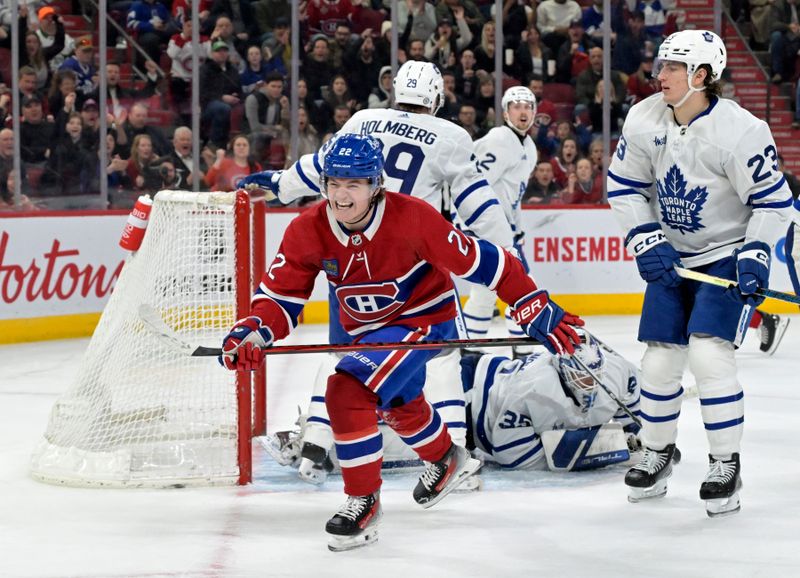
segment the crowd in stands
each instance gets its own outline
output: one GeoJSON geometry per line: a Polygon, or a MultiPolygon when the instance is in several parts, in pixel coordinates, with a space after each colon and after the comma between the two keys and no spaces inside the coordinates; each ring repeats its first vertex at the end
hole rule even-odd
{"type": "MultiPolygon", "coordinates": [[[[289,94],[296,89],[300,105],[298,155],[315,151],[359,109],[389,107],[392,101],[390,0],[306,0],[300,4],[300,78],[290,79],[291,46],[290,5],[286,0],[200,0],[200,47],[193,47],[189,0],[142,0],[109,2],[110,13],[144,51],[137,51],[109,25],[108,42],[120,59],[111,59],[104,72],[108,81],[107,110],[99,111],[96,34],[71,38],[60,11],[66,3],[19,2],[19,75],[24,207],[87,208],[99,201],[99,146],[106,146],[110,208],[130,208],[138,195],[168,188],[191,188],[198,179],[201,189],[232,190],[240,177],[265,168],[280,169],[291,163],[289,94]],[[193,51],[199,54],[202,159],[195,167],[191,155],[191,68],[193,51]],[[106,114],[109,130],[104,139],[99,133],[99,115],[106,114]],[[154,110],[168,111],[162,124],[153,121],[154,110]]],[[[503,74],[503,87],[527,85],[538,98],[538,112],[531,132],[540,156],[523,201],[531,204],[603,203],[602,163],[602,22],[609,17],[613,41],[610,82],[612,139],[617,136],[628,107],[658,90],[652,71],[658,44],[675,27],[668,0],[611,0],[611,15],[603,15],[602,0],[506,0],[499,16],[493,0],[400,0],[397,6],[399,58],[436,62],[444,76],[445,102],[438,114],[464,127],[477,140],[495,124],[495,73],[503,74]],[[503,71],[495,71],[495,18],[503,18],[503,71]]],[[[0,206],[12,203],[13,164],[8,155],[14,134],[7,128],[0,132],[0,206]]],[[[795,0],[770,0],[769,5],[787,7],[790,25],[775,28],[769,40],[788,54],[798,36],[795,0]]],[[[10,127],[12,97],[4,76],[0,106],[4,127],[10,127]]],[[[10,10],[0,7],[0,47],[10,48],[10,10]]],[[[92,6],[75,1],[73,14],[92,6]]]]}

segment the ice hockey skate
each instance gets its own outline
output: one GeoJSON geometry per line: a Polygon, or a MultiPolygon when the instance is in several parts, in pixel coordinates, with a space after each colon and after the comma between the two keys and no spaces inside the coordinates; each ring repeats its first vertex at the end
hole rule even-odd
{"type": "Polygon", "coordinates": [[[367,545],[377,541],[378,533],[378,527],[382,514],[379,492],[363,496],[348,496],[347,500],[338,511],[326,524],[326,531],[330,536],[328,544],[329,550],[336,552],[349,550],[367,545]]]}
{"type": "Polygon", "coordinates": [[[297,467],[301,456],[301,433],[298,431],[281,431],[263,436],[263,447],[279,465],[286,466],[297,467]]]}
{"type": "Polygon", "coordinates": [[[665,496],[667,489],[667,481],[672,473],[672,465],[680,460],[680,453],[678,453],[674,444],[669,444],[662,450],[654,450],[650,448],[645,448],[640,462],[628,471],[625,477],[625,483],[630,489],[628,501],[632,503],[636,503],[643,500],[665,496]]]}
{"type": "Polygon", "coordinates": [[[770,356],[776,351],[785,333],[790,321],[789,317],[766,313],[762,313],[762,321],[759,329],[761,345],[760,343],[760,350],[770,356]]]}
{"type": "Polygon", "coordinates": [[[310,442],[304,442],[300,454],[300,459],[298,469],[298,476],[305,481],[317,485],[323,484],[334,467],[329,455],[325,449],[310,442]]]}
{"type": "Polygon", "coordinates": [[[730,460],[718,460],[709,455],[709,470],[700,488],[700,498],[706,501],[706,510],[709,517],[720,517],[737,513],[741,508],[740,500],[738,493],[742,486],[740,475],[739,453],[732,453],[730,460]]]}
{"type": "Polygon", "coordinates": [[[471,457],[469,451],[465,448],[453,444],[441,461],[428,463],[426,470],[421,476],[413,492],[413,496],[416,502],[424,508],[428,508],[436,504],[465,481],[481,467],[481,462],[471,457]]]}

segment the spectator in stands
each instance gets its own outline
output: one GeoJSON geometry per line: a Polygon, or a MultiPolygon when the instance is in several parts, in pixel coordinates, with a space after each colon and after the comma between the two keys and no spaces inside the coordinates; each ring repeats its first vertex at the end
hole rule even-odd
{"type": "Polygon", "coordinates": [[[602,172],[598,173],[593,172],[590,160],[585,158],[577,160],[575,172],[568,173],[567,182],[567,186],[560,192],[561,198],[561,202],[567,204],[598,204],[602,202],[603,190],[603,185],[602,172]]]}
{"type": "Polygon", "coordinates": [[[446,17],[450,18],[452,22],[457,22],[461,17],[465,20],[471,29],[473,37],[479,36],[484,23],[484,18],[480,11],[472,0],[439,0],[436,6],[436,10],[437,22],[446,17]]]}
{"type": "Polygon", "coordinates": [[[82,105],[83,95],[77,95],[76,91],[77,81],[77,76],[73,70],[67,69],[56,71],[53,78],[48,95],[47,111],[52,111],[54,115],[63,108],[66,97],[71,94],[75,94],[78,100],[82,105]]]}
{"type": "Polygon", "coordinates": [[[532,74],[527,85],[536,98],[537,106],[536,115],[532,130],[537,132],[543,127],[547,129],[556,118],[556,108],[553,102],[544,98],[544,82],[542,77],[536,74],[532,74]]]}
{"type": "MultiPolygon", "coordinates": [[[[305,78],[300,77],[297,81],[295,86],[298,93],[298,99],[300,106],[305,106],[309,119],[310,123],[320,135],[325,133],[330,122],[330,118],[325,118],[324,113],[317,104],[308,92],[307,84],[305,78]]],[[[282,121],[285,125],[289,122],[288,117],[289,111],[287,108],[285,117],[282,121]]]]}
{"type": "Polygon", "coordinates": [[[426,61],[425,54],[425,45],[424,41],[417,39],[413,39],[408,42],[406,52],[407,60],[422,61],[426,61]]]}
{"type": "Polygon", "coordinates": [[[52,73],[58,70],[61,65],[67,57],[73,53],[74,49],[74,39],[66,33],[63,21],[52,6],[44,6],[38,10],[39,28],[36,33],[39,38],[46,59],[52,73]]]}
{"type": "Polygon", "coordinates": [[[262,43],[262,50],[267,50],[269,54],[264,57],[267,61],[274,59],[280,59],[280,62],[284,64],[284,67],[288,66],[291,60],[291,48],[289,20],[281,17],[276,19],[272,33],[262,43]]]}
{"type": "Polygon", "coordinates": [[[547,161],[539,161],[534,169],[532,177],[529,181],[524,195],[522,201],[523,204],[551,204],[560,202],[559,194],[560,190],[558,186],[554,181],[553,169],[551,164],[547,161]]]}
{"type": "Polygon", "coordinates": [[[462,51],[457,67],[455,71],[456,79],[456,92],[466,101],[472,102],[477,94],[478,84],[475,67],[476,61],[474,56],[474,52],[470,49],[466,49],[462,51]]]}
{"type": "Polygon", "coordinates": [[[264,61],[262,51],[260,47],[256,45],[252,45],[248,47],[246,54],[246,63],[244,71],[240,74],[240,80],[242,87],[242,93],[245,98],[253,92],[256,88],[258,83],[263,83],[270,69],[264,61]]]}
{"type": "MultiPolygon", "coordinates": [[[[127,16],[127,29],[135,37],[136,41],[151,59],[159,63],[162,49],[160,45],[168,43],[170,39],[178,30],[166,5],[158,0],[136,0],[131,6],[127,16]]],[[[144,68],[144,59],[137,51],[136,56],[137,67],[144,68]]]]}
{"type": "Polygon", "coordinates": [[[230,19],[233,29],[234,36],[242,43],[248,43],[251,39],[255,42],[259,40],[260,34],[257,22],[249,0],[214,0],[212,4],[210,18],[217,19],[221,16],[225,16],[230,19]]]}
{"type": "MultiPolygon", "coordinates": [[[[398,29],[404,32],[409,26],[408,35],[409,39],[428,40],[437,30],[437,20],[436,10],[433,4],[424,0],[406,0],[397,4],[397,19],[398,29]]],[[[463,8],[459,7],[462,14],[463,14],[463,8]]]]}
{"type": "Polygon", "coordinates": [[[131,154],[127,168],[128,177],[133,185],[135,195],[129,199],[132,206],[138,196],[146,193],[153,194],[165,187],[165,180],[169,175],[166,167],[162,165],[168,160],[158,156],[155,152],[149,134],[139,134],[134,138],[131,149],[131,154]]]}
{"type": "Polygon", "coordinates": [[[479,81],[478,92],[474,100],[474,104],[477,115],[477,122],[483,127],[489,129],[493,126],[494,118],[494,94],[495,82],[491,75],[480,70],[478,76],[479,81]]]}
{"type": "Polygon", "coordinates": [[[21,158],[23,162],[43,166],[49,156],[51,147],[55,141],[55,128],[54,123],[44,117],[41,98],[34,94],[23,99],[21,103],[22,122],[20,128],[20,134],[21,158]]]}
{"type": "Polygon", "coordinates": [[[11,97],[9,88],[2,83],[0,83],[0,126],[4,126],[6,123],[11,110],[11,97]]]}
{"type": "MultiPolygon", "coordinates": [[[[603,104],[604,80],[601,79],[596,85],[594,99],[588,105],[589,119],[593,134],[596,136],[601,134],[603,130],[603,104]]],[[[622,107],[623,103],[617,95],[614,85],[609,84],[610,110],[609,131],[614,138],[619,137],[619,120],[623,114],[622,107]]]]}
{"type": "MultiPolygon", "coordinates": [[[[193,0],[173,0],[172,5],[171,12],[174,24],[180,29],[184,26],[185,22],[192,20],[191,9],[192,11],[193,0]]],[[[198,19],[201,31],[209,28],[212,0],[199,0],[198,19]]]]}
{"type": "Polygon", "coordinates": [[[241,86],[239,74],[236,68],[228,61],[229,49],[228,44],[218,38],[212,45],[211,58],[206,60],[200,70],[200,103],[202,111],[201,122],[210,124],[209,141],[218,148],[224,148],[229,138],[230,126],[230,119],[233,107],[240,104],[241,86]]]}
{"type": "Polygon", "coordinates": [[[167,154],[169,150],[169,145],[165,137],[158,126],[148,123],[148,109],[146,105],[140,102],[133,105],[122,124],[122,131],[123,139],[118,136],[117,145],[120,150],[120,154],[125,158],[132,154],[132,146],[136,136],[143,134],[147,135],[150,145],[153,150],[155,155],[159,156],[167,154]]]}
{"type": "Polygon", "coordinates": [[[612,52],[612,67],[628,75],[634,74],[638,70],[643,56],[647,53],[653,54],[653,44],[647,39],[644,29],[644,13],[637,11],[632,14],[618,36],[616,44],[612,52]]]}
{"type": "MultiPolygon", "coordinates": [[[[93,99],[86,99],[80,110],[80,114],[83,126],[81,138],[81,147],[87,150],[93,151],[97,151],[99,146],[99,132],[100,126],[99,107],[97,102],[93,99]]],[[[109,126],[115,122],[113,115],[108,115],[109,126]]]]}
{"type": "MultiPolygon", "coordinates": [[[[595,138],[591,143],[589,147],[588,156],[592,166],[592,170],[596,173],[598,172],[602,173],[604,168],[603,157],[603,143],[601,138],[595,138]]],[[[613,151],[613,142],[612,144],[612,153],[613,151]]]]}
{"type": "Polygon", "coordinates": [[[334,37],[337,24],[350,19],[354,11],[353,5],[350,0],[307,0],[307,23],[309,30],[312,34],[321,33],[329,37],[334,37]]]}
{"type": "Polygon", "coordinates": [[[239,72],[243,71],[245,63],[243,55],[246,47],[246,43],[237,37],[234,32],[234,27],[230,18],[223,14],[216,18],[214,28],[210,35],[210,49],[209,56],[213,50],[213,45],[218,40],[223,41],[228,47],[228,62],[239,72]]]}
{"type": "MultiPolygon", "coordinates": [[[[800,196],[800,180],[790,171],[786,168],[784,159],[782,155],[778,154],[777,158],[778,162],[778,170],[782,172],[788,184],[794,199],[797,200],[800,196]]],[[[2,138],[2,133],[0,133],[0,138],[2,138]]]]}
{"type": "Polygon", "coordinates": [[[626,103],[631,106],[659,91],[659,85],[658,81],[652,74],[654,58],[652,54],[646,54],[642,59],[640,66],[636,73],[629,76],[627,83],[627,94],[626,103]]]}
{"type": "Polygon", "coordinates": [[[582,21],[576,20],[570,24],[567,33],[568,40],[562,44],[557,54],[557,66],[556,81],[563,83],[574,83],[576,78],[589,67],[589,53],[595,45],[589,36],[584,32],[582,21]]]}
{"type": "Polygon", "coordinates": [[[0,184],[5,183],[9,172],[14,168],[14,134],[12,129],[8,128],[2,128],[0,131],[0,184]]]}
{"type": "Polygon", "coordinates": [[[465,103],[461,105],[458,114],[458,124],[465,129],[473,141],[483,137],[484,131],[477,125],[477,116],[475,108],[472,104],[465,103]]]}
{"type": "Polygon", "coordinates": [[[427,40],[425,44],[425,59],[435,63],[441,69],[454,69],[456,62],[456,55],[472,42],[472,33],[463,17],[457,22],[458,32],[454,31],[453,24],[448,17],[443,18],[439,23],[436,31],[427,40]]]}
{"type": "Polygon", "coordinates": [[[35,70],[29,66],[23,66],[19,68],[18,77],[19,101],[21,102],[25,97],[34,95],[35,94],[41,97],[41,93],[37,89],[37,78],[35,70]]]}
{"type": "Polygon", "coordinates": [[[391,66],[385,66],[380,69],[378,87],[374,89],[368,98],[368,108],[390,108],[391,102],[393,84],[392,79],[391,66]]]}
{"type": "Polygon", "coordinates": [[[89,190],[93,174],[96,169],[95,155],[83,146],[83,123],[81,115],[76,112],[70,112],[65,123],[58,126],[59,133],[47,160],[46,170],[40,182],[40,192],[45,196],[70,196],[99,192],[89,190]]]}
{"type": "MultiPolygon", "coordinates": [[[[132,106],[135,101],[147,99],[156,94],[158,89],[158,76],[156,63],[148,60],[144,63],[147,71],[146,84],[140,89],[126,87],[121,84],[121,69],[119,64],[115,62],[107,62],[106,67],[107,91],[107,104],[115,117],[132,106]]],[[[99,86],[97,91],[90,97],[99,103],[99,86]]]]}
{"type": "MultiPolygon", "coordinates": [[[[593,41],[595,45],[602,46],[604,13],[603,15],[603,0],[592,0],[591,5],[583,10],[583,14],[582,21],[585,32],[593,41]]],[[[613,44],[616,41],[617,33],[622,27],[624,23],[623,12],[625,6],[624,2],[617,0],[612,0],[611,5],[611,39],[613,44]]]]}
{"type": "Polygon", "coordinates": [[[199,178],[202,182],[205,177],[206,168],[202,154],[199,160],[200,167],[195,170],[192,154],[192,131],[188,127],[180,126],[174,130],[172,142],[173,147],[170,155],[172,164],[175,170],[175,188],[180,189],[191,190],[194,184],[195,178],[199,178]]]}
{"type": "MultiPolygon", "coordinates": [[[[128,191],[130,191],[132,187],[127,171],[129,160],[122,158],[116,148],[116,139],[114,131],[109,131],[106,136],[107,155],[108,163],[106,170],[108,185],[109,208],[121,208],[121,205],[126,204],[131,195],[128,191]]],[[[95,191],[100,191],[99,181],[100,173],[98,164],[98,170],[94,173],[90,190],[95,191]]]]}
{"type": "MultiPolygon", "coordinates": [[[[587,110],[590,104],[595,101],[597,83],[602,79],[603,57],[603,48],[595,47],[590,50],[589,55],[590,67],[579,75],[576,81],[576,100],[577,104],[575,112],[576,116],[580,115],[584,110],[587,110]]],[[[610,73],[613,86],[616,103],[624,102],[626,95],[626,90],[625,85],[619,72],[611,69],[610,73]]]]}
{"type": "Polygon", "coordinates": [[[568,183],[568,177],[570,173],[575,172],[576,168],[576,164],[580,157],[577,140],[571,136],[563,139],[556,155],[550,159],[550,163],[553,169],[554,180],[560,189],[564,189],[568,183]]]}
{"type": "Polygon", "coordinates": [[[23,211],[34,211],[39,210],[35,203],[30,200],[26,194],[29,190],[23,178],[21,189],[22,193],[19,204],[14,204],[14,198],[16,175],[16,171],[12,170],[6,174],[4,179],[0,183],[0,211],[8,211],[12,210],[23,211]]]}
{"type": "MultiPolygon", "coordinates": [[[[298,109],[298,157],[302,157],[303,155],[316,153],[320,146],[319,132],[310,124],[308,112],[305,107],[301,105],[298,109]]],[[[288,151],[285,166],[287,168],[293,164],[295,159],[291,155],[291,147],[287,147],[288,151]]],[[[285,126],[285,131],[289,131],[288,122],[285,126]]],[[[313,198],[317,199],[319,197],[315,196],[313,198]]],[[[392,67],[388,67],[390,71],[392,67]]]]}
{"type": "Polygon", "coordinates": [[[309,93],[314,99],[318,99],[322,98],[322,87],[329,85],[334,73],[331,68],[329,57],[330,57],[330,51],[328,41],[324,35],[318,34],[313,37],[309,45],[309,49],[305,55],[302,67],[302,71],[307,83],[309,93]]]}
{"type": "Polygon", "coordinates": [[[352,57],[352,53],[354,53],[354,49],[360,41],[359,37],[352,34],[351,27],[349,22],[344,21],[337,24],[335,29],[333,42],[329,42],[330,52],[330,61],[335,69],[343,71],[348,63],[345,57],[352,57]]]}
{"type": "Polygon", "coordinates": [[[555,122],[555,130],[553,131],[553,126],[547,127],[539,127],[535,141],[538,148],[545,156],[552,157],[556,155],[561,147],[562,143],[569,138],[576,140],[580,150],[587,149],[592,139],[591,133],[586,127],[579,123],[574,124],[565,120],[555,122]]]}
{"type": "Polygon", "coordinates": [[[288,98],[283,96],[284,78],[277,72],[271,72],[265,80],[258,84],[256,90],[245,99],[245,117],[255,158],[259,161],[264,159],[273,139],[284,140],[285,137],[281,121],[283,112],[289,108],[288,98]]]}
{"type": "Polygon", "coordinates": [[[374,40],[371,34],[368,30],[362,33],[356,56],[348,67],[348,84],[354,97],[359,103],[358,108],[363,108],[370,96],[378,89],[380,82],[379,75],[383,65],[377,58],[374,40]]]}
{"type": "Polygon", "coordinates": [[[529,79],[533,73],[546,82],[552,81],[555,65],[555,57],[550,48],[542,43],[540,33],[535,24],[530,24],[527,29],[522,32],[521,41],[515,53],[514,63],[515,69],[515,77],[519,79],[529,79]]]}
{"type": "Polygon", "coordinates": [[[245,176],[262,170],[261,165],[250,156],[250,144],[246,135],[238,135],[232,138],[228,146],[228,157],[225,149],[221,148],[216,151],[216,161],[209,169],[205,177],[205,184],[213,191],[231,191],[236,189],[236,183],[245,176]]]}
{"type": "MultiPolygon", "coordinates": [[[[530,24],[535,24],[536,19],[534,10],[527,2],[520,0],[504,0],[502,13],[503,21],[503,46],[507,49],[516,50],[519,46],[525,42],[522,37],[530,24]]],[[[496,20],[496,5],[491,4],[491,17],[496,20]]],[[[524,80],[525,76],[519,79],[524,80]]]]}
{"type": "Polygon", "coordinates": [[[455,122],[456,122],[462,101],[457,95],[456,90],[456,82],[454,73],[446,70],[442,74],[444,89],[444,101],[436,116],[455,122]]]}
{"type": "Polygon", "coordinates": [[[664,26],[666,22],[666,11],[664,8],[662,0],[639,0],[636,5],[636,10],[640,11],[644,14],[645,26],[645,33],[650,40],[659,45],[663,38],[664,26]]]}
{"type": "Polygon", "coordinates": [[[344,104],[336,106],[333,111],[333,120],[332,127],[330,131],[334,134],[340,131],[353,114],[350,107],[344,104]]]}
{"type": "Polygon", "coordinates": [[[353,113],[356,109],[358,104],[351,94],[348,83],[344,75],[340,74],[335,74],[332,79],[328,90],[323,89],[323,96],[326,103],[330,108],[330,110],[334,110],[337,106],[344,105],[348,107],[353,113]]]}
{"type": "Polygon", "coordinates": [[[288,25],[291,14],[291,4],[285,0],[258,0],[252,3],[255,20],[261,34],[261,43],[273,36],[274,29],[277,27],[279,22],[284,22],[288,25]]]}
{"type": "Polygon", "coordinates": [[[25,51],[20,53],[20,69],[25,66],[29,67],[33,70],[35,77],[35,89],[41,93],[47,88],[50,80],[51,71],[48,65],[41,43],[40,39],[36,32],[30,31],[25,36],[25,51]]]}
{"type": "Polygon", "coordinates": [[[76,42],[75,54],[69,57],[64,61],[59,70],[72,70],[76,75],[76,85],[75,89],[82,97],[87,98],[91,94],[96,91],[99,81],[97,75],[97,70],[94,65],[94,49],[92,43],[92,37],[88,35],[79,38],[76,42]]]}
{"type": "Polygon", "coordinates": [[[792,77],[794,73],[794,68],[800,46],[800,22],[798,18],[797,0],[775,0],[770,6],[770,53],[772,80],[776,84],[792,77]]]}
{"type": "Polygon", "coordinates": [[[795,88],[795,100],[794,115],[794,119],[790,127],[795,130],[800,129],[800,82],[797,82],[795,88]]]}
{"type": "Polygon", "coordinates": [[[494,72],[495,68],[494,56],[495,50],[495,39],[496,27],[494,21],[489,20],[484,23],[481,33],[481,39],[479,44],[474,50],[474,54],[476,61],[476,70],[483,70],[490,73],[494,72]]]}
{"type": "Polygon", "coordinates": [[[573,0],[545,0],[537,6],[537,25],[542,34],[542,40],[557,55],[561,45],[568,40],[567,32],[571,23],[582,19],[582,12],[579,4],[573,0]]]}
{"type": "MultiPolygon", "coordinates": [[[[167,54],[171,60],[171,65],[169,86],[171,101],[174,108],[178,113],[185,117],[189,116],[191,103],[191,72],[193,48],[192,43],[192,25],[191,14],[188,14],[184,23],[182,31],[172,36],[167,47],[167,54]]],[[[200,66],[202,66],[210,49],[210,42],[206,36],[199,36],[200,48],[197,52],[200,66]]]]}

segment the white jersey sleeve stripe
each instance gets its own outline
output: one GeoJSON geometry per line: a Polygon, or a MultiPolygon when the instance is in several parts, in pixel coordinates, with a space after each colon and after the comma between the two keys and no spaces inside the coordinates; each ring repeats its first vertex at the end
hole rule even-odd
{"type": "Polygon", "coordinates": [[[492,205],[499,205],[499,200],[493,199],[483,203],[483,204],[479,206],[465,222],[465,225],[469,227],[492,205]]]}
{"type": "Polygon", "coordinates": [[[507,464],[499,463],[499,467],[506,469],[512,469],[516,468],[535,457],[537,454],[543,450],[543,446],[540,439],[535,446],[516,460],[507,464]]]}
{"type": "Polygon", "coordinates": [[[757,203],[753,203],[754,210],[765,209],[787,208],[792,206],[793,202],[791,198],[788,198],[782,201],[773,202],[757,203]]]}
{"type": "Polygon", "coordinates": [[[489,183],[485,179],[481,179],[481,180],[474,182],[455,197],[454,204],[456,208],[459,208],[461,204],[470,194],[479,189],[483,187],[488,187],[489,183]]]}
{"type": "Polygon", "coordinates": [[[494,453],[500,452],[525,444],[536,441],[540,437],[535,433],[525,437],[519,438],[506,444],[494,447],[494,453]]]}
{"type": "Polygon", "coordinates": [[[653,183],[651,181],[650,183],[638,181],[619,176],[608,170],[608,177],[620,184],[628,187],[641,188],[647,188],[651,187],[653,183]]]}
{"type": "Polygon", "coordinates": [[[780,180],[777,183],[766,189],[753,194],[748,198],[747,203],[748,205],[752,205],[755,201],[763,198],[780,189],[786,182],[785,176],[782,176],[780,180]]]}
{"type": "Polygon", "coordinates": [[[313,163],[315,168],[318,172],[321,175],[323,171],[321,165],[319,161],[319,155],[318,153],[314,153],[313,158],[313,163]]]}
{"type": "MultiPolygon", "coordinates": [[[[319,187],[305,174],[303,170],[300,162],[299,161],[294,164],[296,169],[297,173],[301,180],[305,183],[308,188],[317,193],[321,192],[319,187]]],[[[316,154],[314,156],[316,157],[316,154]]],[[[316,158],[314,160],[316,161],[316,158]]]]}
{"type": "Polygon", "coordinates": [[[608,197],[611,198],[624,196],[629,195],[640,195],[649,201],[649,198],[641,191],[634,188],[626,188],[608,192],[608,197]]]}

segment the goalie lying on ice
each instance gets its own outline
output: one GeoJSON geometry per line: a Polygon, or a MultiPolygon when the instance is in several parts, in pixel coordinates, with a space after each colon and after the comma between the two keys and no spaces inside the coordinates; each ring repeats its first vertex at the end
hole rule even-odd
{"type": "MultiPolygon", "coordinates": [[[[596,468],[629,460],[631,451],[639,450],[638,427],[594,381],[570,357],[538,352],[518,361],[491,354],[463,354],[461,360],[461,381],[465,392],[468,426],[468,447],[486,460],[508,469],[550,469],[560,471],[572,471],[596,468]]],[[[638,414],[640,389],[637,368],[619,355],[603,348],[592,338],[587,336],[587,343],[577,347],[577,355],[634,414],[638,414]]],[[[281,464],[298,466],[303,439],[302,427],[300,432],[282,432],[270,437],[269,451],[281,464]]],[[[395,468],[419,463],[416,458],[388,427],[381,426],[384,443],[384,468],[395,468]]],[[[335,455],[322,453],[317,457],[320,471],[332,471],[336,466],[335,455]]]]}

